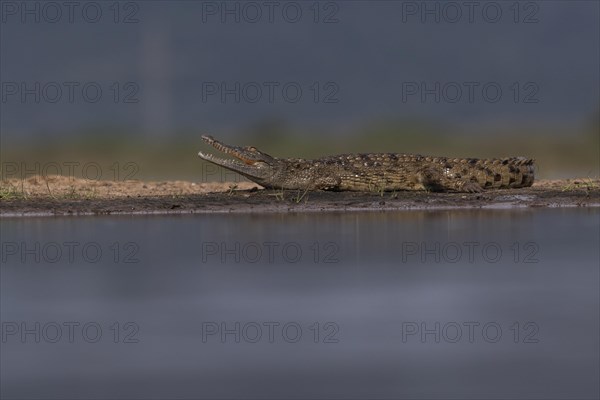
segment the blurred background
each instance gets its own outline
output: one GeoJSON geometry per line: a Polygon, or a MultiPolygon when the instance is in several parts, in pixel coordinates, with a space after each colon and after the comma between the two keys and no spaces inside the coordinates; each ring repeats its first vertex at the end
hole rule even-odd
{"type": "MultiPolygon", "coordinates": [[[[377,212],[215,214],[35,218],[3,218],[1,222],[0,307],[1,315],[0,398],[96,399],[101,398],[516,398],[597,399],[599,394],[599,208],[530,208],[377,212]],[[203,340],[204,323],[259,324],[296,322],[305,330],[301,342],[267,341],[203,340]],[[404,322],[427,327],[472,322],[498,324],[503,330],[502,340],[463,340],[402,339],[404,322]],[[75,339],[49,340],[46,328],[36,342],[35,322],[43,326],[96,323],[104,330],[99,342],[78,332],[75,339]],[[241,249],[269,243],[298,245],[305,255],[300,261],[249,259],[241,249]],[[478,250],[476,260],[422,257],[444,253],[438,248],[469,243],[501,249],[501,259],[489,260],[478,250]],[[310,337],[315,323],[337,327],[337,342],[330,343],[310,337]],[[420,245],[421,257],[406,258],[405,244],[420,245]],[[132,322],[137,342],[124,341],[132,322]],[[333,243],[335,262],[323,261],[333,243]],[[208,254],[207,245],[220,246],[220,252],[208,254]]],[[[0,155],[3,178],[57,171],[81,178],[83,165],[99,165],[102,179],[141,179],[234,180],[201,163],[196,152],[207,149],[199,135],[209,133],[229,144],[253,145],[276,156],[311,157],[346,152],[406,152],[463,157],[525,156],[537,158],[539,178],[599,176],[600,3],[596,1],[476,2],[312,1],[286,2],[104,1],[84,2],[0,1],[0,155]]]]}
{"type": "Polygon", "coordinates": [[[391,151],[453,156],[496,157],[519,155],[536,158],[540,178],[597,177],[599,173],[599,3],[586,1],[520,2],[479,2],[469,7],[461,3],[364,1],[340,2],[181,2],[152,1],[130,2],[79,2],[71,8],[59,3],[1,1],[1,155],[4,171],[7,163],[94,162],[105,165],[137,163],[136,179],[204,179],[196,153],[204,147],[198,137],[205,132],[232,144],[253,145],[275,156],[313,157],[344,152],[391,151]]]}

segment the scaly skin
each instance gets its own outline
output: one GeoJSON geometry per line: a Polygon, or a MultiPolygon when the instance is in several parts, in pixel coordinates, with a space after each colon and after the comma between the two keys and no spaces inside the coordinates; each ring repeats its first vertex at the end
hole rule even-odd
{"type": "Polygon", "coordinates": [[[223,153],[234,156],[239,160],[223,159],[202,152],[198,154],[202,159],[236,172],[266,188],[281,189],[350,191],[379,191],[416,190],[463,192],[477,192],[493,189],[530,187],[534,180],[534,160],[521,157],[494,159],[451,158],[391,153],[344,154],[326,157],[314,160],[296,159],[282,159],[271,156],[252,147],[239,147],[226,145],[209,136],[201,136],[204,141],[223,153]]]}

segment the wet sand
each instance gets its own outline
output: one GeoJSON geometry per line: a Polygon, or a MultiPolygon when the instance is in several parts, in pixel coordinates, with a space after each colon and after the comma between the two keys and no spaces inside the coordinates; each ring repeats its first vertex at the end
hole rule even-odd
{"type": "Polygon", "coordinates": [[[32,177],[23,180],[15,179],[2,181],[0,185],[0,217],[83,215],[224,213],[233,212],[306,212],[341,211],[374,211],[424,209],[544,207],[600,207],[600,179],[539,180],[531,188],[487,191],[480,193],[376,192],[316,192],[267,190],[251,182],[199,183],[183,181],[150,182],[136,181],[115,182],[111,181],[93,181],[60,176],[32,177]]]}

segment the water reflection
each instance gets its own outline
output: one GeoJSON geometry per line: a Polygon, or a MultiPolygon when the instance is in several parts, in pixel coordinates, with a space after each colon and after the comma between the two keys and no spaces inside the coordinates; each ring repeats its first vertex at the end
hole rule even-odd
{"type": "Polygon", "coordinates": [[[566,210],[468,211],[139,217],[12,219],[2,220],[1,310],[2,314],[2,397],[119,398],[367,397],[462,398],[591,397],[598,394],[598,270],[599,214],[596,209],[566,210]]]}

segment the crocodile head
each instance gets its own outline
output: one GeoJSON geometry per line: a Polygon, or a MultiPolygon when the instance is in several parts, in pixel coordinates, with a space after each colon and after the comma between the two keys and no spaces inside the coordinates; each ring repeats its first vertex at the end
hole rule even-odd
{"type": "Polygon", "coordinates": [[[283,160],[278,159],[260,151],[253,146],[240,147],[227,145],[218,141],[212,137],[207,135],[203,135],[202,139],[216,149],[225,154],[235,157],[237,159],[229,159],[219,158],[210,154],[199,151],[198,156],[203,159],[210,162],[238,173],[255,182],[265,187],[273,187],[277,177],[283,166],[283,160]]]}

